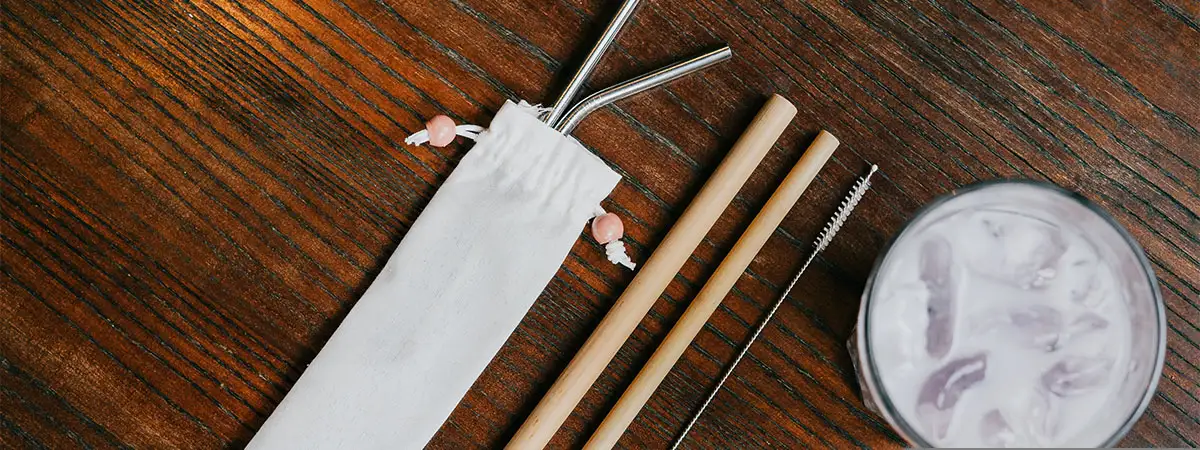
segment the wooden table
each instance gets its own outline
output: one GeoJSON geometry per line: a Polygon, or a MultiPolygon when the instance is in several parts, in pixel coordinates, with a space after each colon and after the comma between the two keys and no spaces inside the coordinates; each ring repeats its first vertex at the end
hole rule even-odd
{"type": "MultiPolygon", "coordinates": [[[[551,100],[616,8],[616,1],[405,0],[113,2],[34,0],[0,4],[2,183],[0,314],[0,446],[116,446],[209,448],[247,443],[368,284],[470,143],[438,149],[401,144],[426,119],[442,112],[461,122],[486,124],[505,99],[551,100]]],[[[852,181],[871,161],[882,166],[873,191],[778,316],[696,429],[688,445],[705,448],[898,446],[901,441],[861,403],[845,347],[868,272],[885,242],[917,208],[936,197],[977,180],[1015,177],[1046,180],[1083,193],[1110,212],[1147,249],[1167,306],[1169,348],[1158,395],[1123,444],[1134,446],[1196,446],[1200,441],[1200,51],[1200,3],[1184,1],[920,1],[908,6],[861,0],[647,1],[589,84],[598,88],[727,42],[736,52],[731,62],[595,114],[575,134],[625,177],[606,206],[624,215],[634,259],[646,257],[770,92],[780,92],[799,106],[799,116],[555,440],[552,447],[578,446],[598,421],[818,129],[828,129],[845,143],[620,443],[631,448],[661,448],[673,437],[809,250],[809,244],[852,181]]],[[[496,447],[512,434],[631,277],[603,260],[602,248],[583,238],[499,355],[436,436],[432,448],[496,447]]]]}

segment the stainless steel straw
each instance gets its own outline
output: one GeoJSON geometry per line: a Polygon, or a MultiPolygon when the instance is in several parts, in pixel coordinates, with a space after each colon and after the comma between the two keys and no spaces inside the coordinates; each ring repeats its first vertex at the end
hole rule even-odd
{"type": "Polygon", "coordinates": [[[572,100],[599,62],[609,47],[615,40],[622,27],[626,24],[641,0],[625,0],[616,14],[592,49],[586,56],[581,66],[568,83],[558,98],[551,107],[545,122],[552,126],[563,116],[572,100]]]}
{"type": "Polygon", "coordinates": [[[626,81],[592,94],[572,107],[557,123],[550,121],[546,123],[565,134],[569,134],[573,129],[584,117],[598,109],[619,100],[626,98],[729,59],[733,55],[728,45],[716,50],[657,70],[626,81]]]}
{"type": "Polygon", "coordinates": [[[877,166],[872,165],[869,173],[858,180],[852,190],[839,207],[835,215],[830,220],[815,241],[813,251],[751,336],[749,340],[742,348],[731,364],[725,371],[700,408],[691,419],[672,446],[672,450],[677,449],[692,428],[712,401],[738,364],[743,358],[787,297],[800,278],[818,254],[826,248],[848,218],[853,210],[870,187],[870,178],[877,170],[877,166]]]}

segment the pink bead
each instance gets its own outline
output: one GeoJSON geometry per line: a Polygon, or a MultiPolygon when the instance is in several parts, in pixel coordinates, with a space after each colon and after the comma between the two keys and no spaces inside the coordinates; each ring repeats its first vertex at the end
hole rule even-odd
{"type": "Polygon", "coordinates": [[[436,115],[425,124],[429,135],[429,144],[436,147],[442,147],[447,145],[452,142],[456,135],[455,124],[453,120],[444,115],[436,115]]]}
{"type": "Polygon", "coordinates": [[[606,244],[621,239],[623,236],[624,228],[621,219],[616,215],[612,213],[606,213],[593,219],[592,224],[592,234],[596,241],[602,244],[606,244]]]}

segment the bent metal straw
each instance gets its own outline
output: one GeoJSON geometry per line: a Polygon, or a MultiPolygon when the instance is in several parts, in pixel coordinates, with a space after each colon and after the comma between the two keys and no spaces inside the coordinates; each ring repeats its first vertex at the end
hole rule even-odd
{"type": "Polygon", "coordinates": [[[624,99],[724,61],[729,59],[732,55],[731,49],[727,45],[721,48],[696,57],[667,66],[594,93],[573,106],[562,118],[555,123],[548,123],[565,134],[569,134],[580,121],[589,114],[600,108],[619,100],[624,99]]]}
{"type": "Polygon", "coordinates": [[[567,110],[578,91],[597,65],[609,47],[615,40],[619,32],[628,21],[641,0],[625,0],[590,52],[586,56],[584,62],[568,82],[563,91],[552,105],[546,115],[545,120],[547,124],[553,127],[567,110]]]}

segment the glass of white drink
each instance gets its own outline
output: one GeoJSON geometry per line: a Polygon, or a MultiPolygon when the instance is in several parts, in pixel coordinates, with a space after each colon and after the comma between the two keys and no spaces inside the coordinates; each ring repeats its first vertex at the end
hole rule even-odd
{"type": "Polygon", "coordinates": [[[900,231],[878,261],[865,291],[857,329],[852,345],[865,397],[907,441],[918,447],[1014,447],[1047,446],[1085,447],[1115,445],[1142,413],[1156,389],[1165,353],[1165,315],[1157,283],[1142,249],[1112,218],[1082,197],[1049,184],[1021,181],[985,182],[964,188],[925,207],[900,231]]]}

